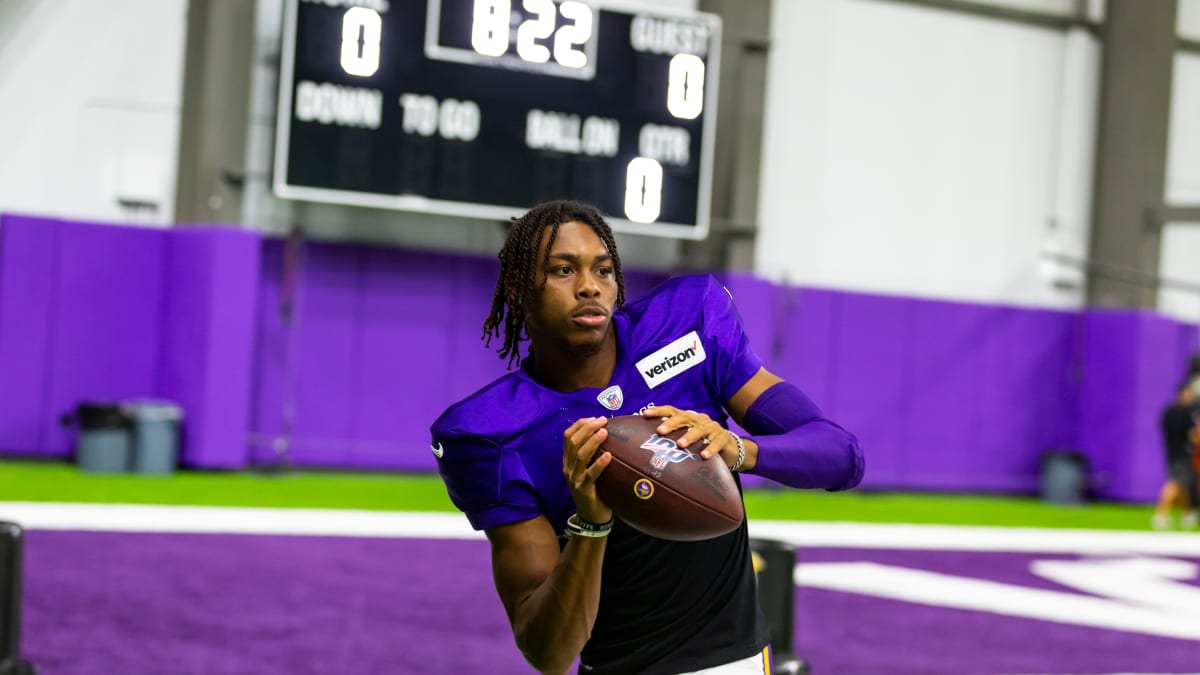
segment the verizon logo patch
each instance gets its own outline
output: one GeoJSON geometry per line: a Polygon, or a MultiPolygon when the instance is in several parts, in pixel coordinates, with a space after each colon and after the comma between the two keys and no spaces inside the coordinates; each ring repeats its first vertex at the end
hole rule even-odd
{"type": "Polygon", "coordinates": [[[705,361],[706,355],[697,333],[693,331],[669,344],[637,362],[636,366],[648,387],[652,389],[676,376],[705,361]]]}

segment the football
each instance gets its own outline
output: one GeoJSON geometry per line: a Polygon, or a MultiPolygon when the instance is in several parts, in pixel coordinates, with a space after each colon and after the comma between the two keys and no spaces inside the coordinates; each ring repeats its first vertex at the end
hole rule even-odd
{"type": "Polygon", "coordinates": [[[739,527],[744,518],[742,498],[731,473],[720,457],[704,460],[697,454],[678,447],[675,442],[686,432],[682,428],[663,437],[655,433],[660,419],[631,415],[612,417],[607,424],[608,436],[600,449],[612,454],[612,461],[597,480],[596,487],[599,495],[623,521],[642,532],[658,538],[679,541],[695,541],[709,539],[728,533],[739,527]]]}

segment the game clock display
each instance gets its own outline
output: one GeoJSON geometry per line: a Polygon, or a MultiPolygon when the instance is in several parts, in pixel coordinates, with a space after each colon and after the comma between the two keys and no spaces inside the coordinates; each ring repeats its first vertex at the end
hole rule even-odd
{"type": "Polygon", "coordinates": [[[702,240],[708,232],[721,23],[715,15],[627,3],[573,0],[288,0],[285,5],[273,188],[281,198],[505,220],[544,200],[570,197],[598,205],[618,231],[702,240]]]}

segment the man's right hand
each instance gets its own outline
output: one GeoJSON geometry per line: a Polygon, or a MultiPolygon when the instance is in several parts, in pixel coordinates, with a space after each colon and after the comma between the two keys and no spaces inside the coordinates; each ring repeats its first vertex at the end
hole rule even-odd
{"type": "Polygon", "coordinates": [[[594,523],[605,523],[612,519],[612,509],[600,499],[595,488],[595,481],[612,460],[611,453],[603,452],[592,461],[600,446],[607,437],[606,424],[609,418],[603,417],[578,419],[564,433],[563,474],[574,500],[579,518],[594,523]]]}

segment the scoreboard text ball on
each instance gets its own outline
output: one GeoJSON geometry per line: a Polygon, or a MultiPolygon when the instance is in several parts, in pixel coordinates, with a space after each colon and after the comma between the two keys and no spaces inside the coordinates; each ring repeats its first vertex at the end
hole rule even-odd
{"type": "Polygon", "coordinates": [[[285,9],[273,192],[284,198],[505,220],[544,200],[572,198],[596,204],[617,230],[701,240],[708,232],[721,22],[715,15],[592,0],[288,0],[285,9]]]}

